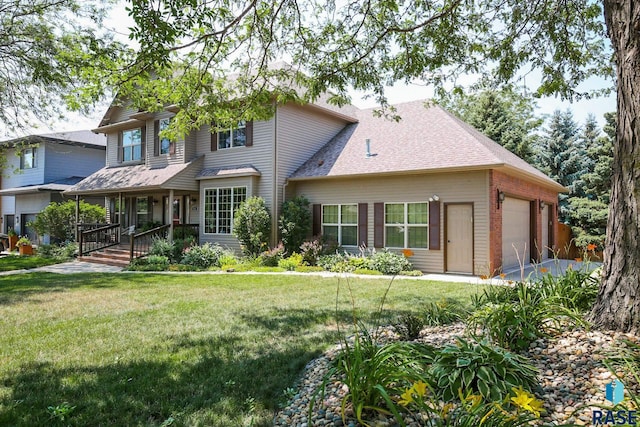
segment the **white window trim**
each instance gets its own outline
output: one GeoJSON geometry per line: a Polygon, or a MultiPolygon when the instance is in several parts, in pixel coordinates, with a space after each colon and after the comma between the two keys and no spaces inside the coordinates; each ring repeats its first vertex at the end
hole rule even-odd
{"type": "Polygon", "coordinates": [[[385,248],[396,249],[429,250],[429,201],[417,201],[415,202],[385,202],[384,217],[384,240],[385,248]],[[423,224],[408,224],[408,204],[427,204],[427,223],[423,224]],[[427,229],[427,247],[421,248],[409,247],[409,234],[407,231],[409,227],[419,227],[427,229]],[[398,204],[402,204],[404,209],[404,224],[386,223],[386,205],[396,205],[398,204]],[[396,227],[394,226],[402,227],[404,236],[404,247],[387,246],[387,227],[396,227]]]}
{"type": "Polygon", "coordinates": [[[133,163],[145,161],[142,150],[143,142],[143,137],[142,133],[143,131],[143,127],[135,127],[137,128],[125,129],[121,131],[122,137],[122,163],[133,163]],[[124,136],[126,132],[134,132],[138,130],[140,131],[140,139],[139,144],[125,145],[125,138],[124,136]],[[140,148],[141,157],[138,159],[134,159],[134,149],[132,148],[139,146],[140,148]],[[125,152],[127,147],[131,147],[131,155],[132,159],[128,160],[125,159],[125,152]]]}
{"type": "MultiPolygon", "coordinates": [[[[359,207],[357,203],[345,203],[341,204],[321,204],[321,230],[324,231],[324,226],[336,226],[338,229],[338,245],[345,247],[358,247],[358,245],[344,245],[342,242],[342,227],[347,226],[353,227],[354,225],[356,228],[356,233],[357,233],[358,221],[359,207]],[[324,206],[338,206],[338,223],[324,223],[324,206]],[[356,223],[342,223],[342,206],[356,206],[356,223]]],[[[357,241],[357,234],[356,238],[357,241]]]]}
{"type": "Polygon", "coordinates": [[[233,134],[234,130],[245,129],[245,144],[246,144],[246,121],[240,121],[237,125],[223,130],[219,130],[217,133],[217,150],[224,150],[244,148],[246,147],[246,145],[239,145],[233,146],[233,134]],[[223,132],[230,132],[231,141],[231,145],[228,147],[221,147],[220,134],[223,132]]]}
{"type": "Polygon", "coordinates": [[[23,149],[20,156],[20,169],[23,170],[28,170],[37,168],[37,152],[36,147],[28,147],[24,149],[23,149]],[[29,167],[25,167],[25,154],[26,152],[30,152],[31,158],[31,166],[29,167]]]}
{"type": "Polygon", "coordinates": [[[249,197],[248,192],[248,187],[240,185],[238,186],[207,187],[203,188],[202,207],[202,225],[203,235],[212,236],[218,235],[223,236],[228,236],[233,235],[233,230],[234,216],[235,212],[233,208],[235,189],[245,189],[245,200],[249,197]],[[219,219],[219,189],[231,189],[231,203],[232,205],[231,214],[230,233],[222,233],[218,232],[220,226],[219,219]],[[216,200],[215,223],[215,228],[216,232],[212,233],[206,231],[206,219],[207,211],[206,207],[207,191],[216,190],[216,200]]]}

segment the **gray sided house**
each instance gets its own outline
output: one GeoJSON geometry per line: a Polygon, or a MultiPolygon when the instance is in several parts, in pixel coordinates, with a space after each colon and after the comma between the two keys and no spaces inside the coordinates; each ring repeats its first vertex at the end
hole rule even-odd
{"type": "Polygon", "coordinates": [[[481,275],[513,267],[521,260],[544,260],[555,247],[557,220],[557,195],[565,188],[438,106],[426,107],[423,101],[397,105],[400,123],[373,116],[373,110],[360,110],[354,107],[338,108],[321,103],[304,105],[292,103],[277,106],[275,115],[268,121],[240,123],[237,128],[212,134],[208,125],[175,142],[158,138],[158,132],[167,125],[176,111],[171,108],[152,114],[113,104],[95,132],[107,134],[107,166],[65,191],[67,195],[108,197],[110,222],[119,223],[122,230],[140,229],[149,224],[191,224],[197,230],[200,242],[215,242],[238,250],[239,245],[232,233],[234,210],[249,196],[263,196],[273,218],[271,245],[278,243],[277,220],[282,201],[304,194],[313,204],[313,233],[337,240],[346,250],[357,251],[359,246],[405,252],[416,268],[429,272],[451,272],[481,275]]]}
{"type": "MultiPolygon", "coordinates": [[[[106,146],[106,139],[89,131],[72,131],[39,135],[33,135],[1,142],[0,149],[6,160],[6,166],[2,173],[0,189],[0,230],[5,233],[12,227],[19,235],[28,235],[34,242],[49,243],[48,236],[37,236],[34,230],[30,229],[27,224],[34,219],[36,215],[52,202],[59,202],[69,199],[63,196],[63,192],[104,166],[106,146]]],[[[87,202],[104,205],[104,198],[89,198],[87,202]]]]}

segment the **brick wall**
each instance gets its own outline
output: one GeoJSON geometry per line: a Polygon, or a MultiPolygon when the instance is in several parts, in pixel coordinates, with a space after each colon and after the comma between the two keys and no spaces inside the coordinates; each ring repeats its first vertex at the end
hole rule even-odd
{"type": "Polygon", "coordinates": [[[549,238],[550,245],[555,251],[558,246],[558,217],[557,213],[558,199],[558,192],[548,189],[537,184],[496,170],[490,170],[489,175],[490,217],[490,240],[489,257],[492,271],[496,274],[501,271],[502,263],[502,210],[498,208],[498,191],[504,192],[507,197],[513,197],[536,202],[535,207],[532,211],[534,213],[532,221],[534,225],[534,244],[531,251],[532,257],[539,257],[537,248],[541,246],[542,236],[542,215],[538,206],[540,200],[549,206],[549,218],[553,222],[549,238]]]}

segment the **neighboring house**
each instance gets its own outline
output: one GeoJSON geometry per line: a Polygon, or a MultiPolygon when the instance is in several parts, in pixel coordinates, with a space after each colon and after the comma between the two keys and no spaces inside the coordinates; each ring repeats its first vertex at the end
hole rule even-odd
{"type": "MultiPolygon", "coordinates": [[[[87,131],[67,132],[28,136],[0,142],[1,155],[6,157],[6,166],[2,173],[0,189],[0,206],[1,230],[6,233],[12,227],[19,235],[28,235],[34,242],[38,242],[38,235],[26,224],[35,219],[36,215],[52,202],[64,201],[63,192],[105,165],[106,137],[87,131]]],[[[104,197],[87,201],[104,205],[104,197]]],[[[48,236],[39,236],[42,243],[49,243],[48,236]]]]}
{"type": "Polygon", "coordinates": [[[359,245],[396,250],[411,249],[411,261],[416,268],[430,272],[451,272],[481,275],[516,266],[519,260],[540,260],[547,258],[556,241],[558,193],[566,189],[440,107],[425,108],[423,101],[396,105],[400,123],[373,116],[372,110],[360,110],[351,106],[339,109],[322,103],[303,105],[294,104],[278,105],[274,117],[267,121],[240,123],[237,128],[211,135],[208,125],[176,142],[157,138],[159,130],[168,125],[174,110],[151,114],[112,104],[96,131],[107,135],[107,166],[69,189],[65,194],[109,197],[110,222],[120,223],[121,228],[142,227],[151,221],[166,224],[198,224],[200,242],[208,241],[238,249],[238,243],[232,234],[233,212],[248,196],[263,196],[273,218],[271,244],[277,243],[277,219],[282,201],[304,194],[313,204],[313,233],[333,237],[345,248],[356,252],[359,245]]]}

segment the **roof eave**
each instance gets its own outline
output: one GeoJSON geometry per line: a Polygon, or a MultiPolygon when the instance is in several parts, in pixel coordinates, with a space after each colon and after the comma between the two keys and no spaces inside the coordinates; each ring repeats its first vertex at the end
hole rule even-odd
{"type": "Polygon", "coordinates": [[[304,177],[290,177],[288,180],[293,182],[298,181],[307,181],[323,179],[338,179],[361,178],[376,176],[397,176],[408,175],[431,174],[441,173],[464,172],[487,170],[495,168],[503,165],[489,164],[486,165],[477,165],[465,167],[454,167],[440,168],[422,169],[382,172],[381,172],[346,174],[334,175],[327,175],[304,177]]]}

